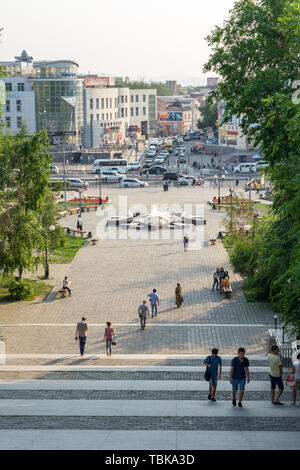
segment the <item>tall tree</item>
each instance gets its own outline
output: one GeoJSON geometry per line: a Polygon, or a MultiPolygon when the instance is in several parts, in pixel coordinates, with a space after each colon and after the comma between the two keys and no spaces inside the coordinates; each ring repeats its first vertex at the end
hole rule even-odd
{"type": "Polygon", "coordinates": [[[197,127],[200,129],[205,129],[208,127],[213,127],[214,131],[218,130],[217,129],[218,110],[218,106],[217,103],[205,103],[205,105],[201,106],[199,109],[202,115],[202,119],[198,119],[197,127]]]}

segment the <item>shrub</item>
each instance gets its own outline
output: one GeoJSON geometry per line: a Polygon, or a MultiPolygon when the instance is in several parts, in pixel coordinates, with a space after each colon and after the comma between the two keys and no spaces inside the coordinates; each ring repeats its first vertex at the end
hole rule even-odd
{"type": "Polygon", "coordinates": [[[11,297],[17,299],[15,300],[20,300],[25,298],[33,293],[33,288],[29,280],[25,280],[19,281],[11,280],[8,286],[8,289],[11,297]]]}

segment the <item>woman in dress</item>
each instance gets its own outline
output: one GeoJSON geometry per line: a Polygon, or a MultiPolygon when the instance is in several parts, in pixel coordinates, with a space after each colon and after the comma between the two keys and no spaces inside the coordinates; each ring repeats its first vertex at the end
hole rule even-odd
{"type": "Polygon", "coordinates": [[[175,289],[175,295],[176,299],[175,302],[178,309],[181,305],[183,300],[182,293],[182,289],[180,283],[177,283],[177,287],[175,289]]]}
{"type": "Polygon", "coordinates": [[[103,340],[105,339],[106,341],[106,352],[108,356],[111,356],[111,347],[114,334],[115,336],[114,330],[115,329],[111,328],[111,323],[109,322],[107,322],[107,326],[105,329],[103,340]]]}

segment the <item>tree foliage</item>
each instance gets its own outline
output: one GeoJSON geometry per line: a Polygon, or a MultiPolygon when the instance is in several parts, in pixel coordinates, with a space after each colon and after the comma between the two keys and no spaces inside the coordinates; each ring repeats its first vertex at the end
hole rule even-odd
{"type": "Polygon", "coordinates": [[[235,4],[229,18],[222,27],[217,26],[207,39],[212,49],[212,53],[205,67],[205,71],[213,71],[222,76],[222,81],[212,93],[210,99],[225,100],[225,122],[234,115],[241,118],[243,132],[253,138],[263,157],[269,163],[268,176],[271,181],[274,198],[273,217],[257,236],[257,243],[252,246],[252,254],[248,254],[249,264],[255,257],[257,267],[250,275],[252,284],[264,289],[276,308],[280,310],[282,322],[292,325],[300,335],[299,267],[300,263],[300,131],[300,105],[294,87],[299,78],[300,48],[300,0],[239,0],[235,4]]]}
{"type": "Polygon", "coordinates": [[[218,130],[217,129],[218,110],[218,106],[216,102],[212,103],[207,103],[199,108],[199,112],[200,111],[202,115],[202,119],[198,120],[197,127],[200,129],[205,129],[208,127],[213,127],[214,131],[218,130]]]}

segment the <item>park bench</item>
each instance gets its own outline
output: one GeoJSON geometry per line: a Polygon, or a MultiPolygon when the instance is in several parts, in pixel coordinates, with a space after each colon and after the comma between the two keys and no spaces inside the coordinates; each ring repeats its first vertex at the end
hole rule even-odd
{"type": "Polygon", "coordinates": [[[60,218],[65,216],[68,215],[69,211],[67,210],[63,211],[58,212],[58,217],[60,218]]]}
{"type": "Polygon", "coordinates": [[[98,205],[94,204],[96,205],[85,206],[85,211],[86,209],[88,213],[90,210],[90,209],[94,209],[96,212],[97,208],[101,205],[98,205]]]}
{"type": "Polygon", "coordinates": [[[74,209],[70,209],[67,211],[71,214],[80,212],[80,208],[72,208],[74,209]]]}
{"type": "Polygon", "coordinates": [[[86,231],[82,231],[77,229],[71,229],[68,227],[62,227],[63,229],[67,231],[67,233],[70,233],[74,235],[79,234],[81,234],[81,238],[82,237],[84,236],[82,235],[86,233],[86,231]]]}
{"type": "Polygon", "coordinates": [[[231,285],[227,286],[227,287],[221,283],[220,291],[221,291],[228,299],[232,293],[232,290],[231,285]]]}

